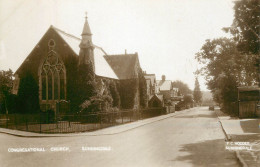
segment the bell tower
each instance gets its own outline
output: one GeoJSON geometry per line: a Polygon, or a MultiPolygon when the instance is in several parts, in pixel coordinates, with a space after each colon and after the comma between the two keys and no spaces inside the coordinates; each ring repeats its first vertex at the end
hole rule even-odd
{"type": "Polygon", "coordinates": [[[79,46],[80,47],[79,60],[79,64],[85,64],[92,63],[94,71],[95,71],[94,54],[94,46],[92,42],[92,35],[88,22],[87,17],[87,13],[86,11],[85,21],[83,29],[81,36],[82,36],[81,42],[79,46]]]}

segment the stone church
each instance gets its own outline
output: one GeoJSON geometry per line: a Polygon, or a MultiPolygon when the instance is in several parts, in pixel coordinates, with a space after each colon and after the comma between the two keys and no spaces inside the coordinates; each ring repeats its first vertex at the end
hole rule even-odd
{"type": "MultiPolygon", "coordinates": [[[[21,65],[15,73],[15,80],[13,88],[13,93],[17,95],[21,78],[26,71],[30,71],[38,84],[39,90],[39,101],[42,112],[48,109],[57,110],[56,104],[61,101],[69,101],[68,94],[69,89],[67,85],[69,81],[73,79],[73,70],[69,67],[74,57],[80,65],[88,62],[92,62],[96,78],[104,78],[118,81],[123,80],[138,78],[138,73],[141,69],[137,53],[133,54],[108,55],[101,47],[95,45],[92,40],[92,35],[88,21],[86,16],[81,38],[76,37],[61,30],[53,26],[50,27],[21,65]]],[[[134,109],[139,107],[138,97],[139,95],[138,89],[135,95],[135,99],[134,109]]]]}

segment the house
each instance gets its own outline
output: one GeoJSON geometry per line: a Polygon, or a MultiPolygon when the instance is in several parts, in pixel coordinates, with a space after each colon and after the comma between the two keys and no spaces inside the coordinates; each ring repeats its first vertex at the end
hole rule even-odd
{"type": "Polygon", "coordinates": [[[244,86],[242,87],[238,87],[238,102],[239,118],[251,118],[256,117],[260,118],[260,88],[257,86],[244,86]]]}
{"type": "Polygon", "coordinates": [[[140,66],[138,55],[138,53],[130,54],[124,53],[126,54],[109,55],[105,55],[104,57],[118,78],[119,79],[120,87],[119,85],[120,92],[119,90],[121,101],[121,107],[127,109],[138,109],[140,105],[140,101],[139,84],[139,75],[143,74],[142,73],[142,70],[140,66]],[[129,102],[131,101],[134,100],[134,105],[132,106],[129,102]]]}
{"type": "MultiPolygon", "coordinates": [[[[57,103],[61,101],[70,101],[69,93],[72,89],[67,85],[72,85],[74,81],[75,71],[80,64],[92,63],[93,69],[96,77],[102,84],[102,79],[106,79],[115,81],[119,84],[121,80],[133,79],[138,77],[138,70],[141,70],[137,53],[125,55],[109,55],[100,47],[94,44],[92,40],[92,34],[86,16],[85,22],[81,36],[83,38],[79,38],[65,32],[53,26],[50,27],[33,49],[15,73],[15,80],[12,93],[17,94],[19,89],[20,81],[26,72],[31,72],[35,81],[37,82],[39,89],[39,100],[41,111],[52,110],[56,112],[57,108],[57,103]]],[[[130,98],[135,98],[134,103],[134,107],[139,108],[138,89],[136,89],[135,96],[130,98]]],[[[122,97],[125,94],[131,94],[132,92],[127,92],[121,93],[122,97]]]]}
{"type": "Polygon", "coordinates": [[[148,74],[144,73],[144,76],[146,80],[147,90],[148,99],[151,99],[152,96],[155,95],[156,87],[156,78],[155,74],[148,74]]]}
{"type": "Polygon", "coordinates": [[[164,99],[166,103],[171,101],[171,99],[177,95],[177,92],[175,92],[179,89],[173,88],[172,83],[172,81],[170,80],[166,80],[166,79],[165,75],[162,75],[162,80],[157,80],[156,83],[156,93],[162,95],[163,95],[164,99]]]}

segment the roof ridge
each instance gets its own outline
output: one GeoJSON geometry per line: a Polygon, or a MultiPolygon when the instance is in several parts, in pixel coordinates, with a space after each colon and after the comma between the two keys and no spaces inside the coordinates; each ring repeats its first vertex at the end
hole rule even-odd
{"type": "Polygon", "coordinates": [[[53,26],[52,24],[51,27],[55,30],[60,32],[67,36],[74,38],[78,40],[80,40],[82,39],[71,34],[67,33],[64,31],[58,28],[53,26]]]}

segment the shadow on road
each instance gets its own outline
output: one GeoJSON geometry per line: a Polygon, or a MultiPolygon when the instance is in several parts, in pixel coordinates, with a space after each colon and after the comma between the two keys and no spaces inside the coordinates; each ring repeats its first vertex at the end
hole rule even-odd
{"type": "Polygon", "coordinates": [[[209,140],[197,143],[188,144],[181,146],[180,150],[179,151],[183,152],[188,153],[188,155],[180,156],[173,160],[171,161],[187,161],[193,164],[193,166],[206,166],[204,167],[213,166],[238,166],[234,152],[228,151],[225,148],[225,141],[222,139],[218,139],[216,140],[209,140]]]}
{"type": "Polygon", "coordinates": [[[250,120],[240,121],[240,125],[244,133],[259,133],[260,135],[260,124],[259,120],[255,119],[257,120],[250,120]]]}

